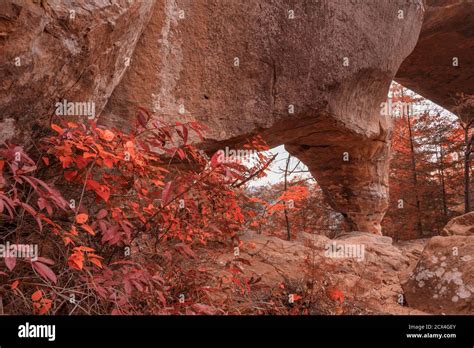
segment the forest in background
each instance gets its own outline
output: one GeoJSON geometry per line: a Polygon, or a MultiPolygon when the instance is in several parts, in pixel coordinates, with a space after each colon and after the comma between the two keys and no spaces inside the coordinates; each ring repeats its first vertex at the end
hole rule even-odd
{"type": "MultiPolygon", "coordinates": [[[[392,157],[389,177],[390,201],[389,208],[382,223],[384,235],[390,236],[395,240],[406,240],[432,237],[440,234],[447,222],[454,217],[471,211],[473,203],[472,190],[472,166],[470,162],[473,124],[461,121],[469,116],[463,114],[474,101],[473,96],[464,96],[458,106],[459,118],[397,83],[393,82],[388,97],[389,112],[393,122],[392,139],[392,157]]],[[[250,187],[250,193],[261,199],[259,207],[252,207],[259,212],[260,220],[257,231],[277,235],[283,238],[296,237],[298,231],[321,234],[333,237],[344,230],[343,217],[330,207],[315,179],[308,177],[308,170],[298,162],[285,168],[286,162],[274,169],[282,178],[281,182],[264,186],[250,187]],[[285,208],[283,202],[288,195],[292,201],[292,208],[285,208]],[[267,202],[281,202],[269,207],[267,202]],[[285,189],[285,177],[288,182],[285,189]]]]}

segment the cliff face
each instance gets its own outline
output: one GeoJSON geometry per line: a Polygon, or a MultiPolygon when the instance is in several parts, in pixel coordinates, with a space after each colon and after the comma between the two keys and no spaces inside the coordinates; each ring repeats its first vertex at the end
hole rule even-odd
{"type": "MultiPolygon", "coordinates": [[[[101,122],[126,128],[138,105],[147,106],[157,116],[167,120],[198,119],[209,127],[206,141],[201,146],[210,151],[226,146],[239,146],[248,135],[261,132],[270,145],[285,144],[287,150],[306,164],[325,191],[333,207],[345,215],[351,229],[380,234],[380,223],[387,207],[390,122],[380,114],[380,105],[385,99],[390,83],[402,63],[416,46],[422,24],[424,8],[421,1],[384,1],[370,2],[281,0],[238,0],[76,1],[67,5],[61,1],[30,1],[8,0],[0,4],[0,74],[2,78],[0,89],[1,139],[28,136],[47,122],[55,110],[55,104],[64,100],[79,102],[93,101],[101,122]]],[[[398,76],[401,83],[405,75],[401,72],[398,76]]],[[[428,33],[432,26],[423,24],[428,33]]],[[[422,39],[431,35],[422,33],[422,39]]],[[[438,88],[432,84],[429,90],[438,88]]]]}
{"type": "Polygon", "coordinates": [[[0,141],[13,135],[27,137],[41,125],[45,124],[55,111],[55,104],[64,100],[75,102],[95,102],[96,112],[100,112],[127,69],[127,57],[131,56],[138,40],[150,16],[154,1],[112,1],[94,0],[66,2],[61,0],[39,1],[8,0],[0,2],[0,100],[1,128],[0,141]]]}

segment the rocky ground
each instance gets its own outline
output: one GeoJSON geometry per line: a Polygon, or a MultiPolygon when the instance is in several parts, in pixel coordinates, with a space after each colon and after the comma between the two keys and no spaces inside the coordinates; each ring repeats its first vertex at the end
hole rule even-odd
{"type": "Polygon", "coordinates": [[[230,291],[216,292],[210,295],[212,302],[232,303],[229,307],[242,314],[281,313],[294,307],[294,313],[323,314],[393,314],[398,315],[447,314],[474,314],[472,295],[474,291],[474,235],[448,235],[394,243],[390,237],[380,236],[359,232],[345,233],[332,240],[320,235],[303,234],[296,240],[288,241],[275,237],[248,232],[241,236],[242,243],[239,248],[218,254],[199,265],[215,275],[214,279],[230,283],[235,282],[236,278],[249,281],[249,291],[243,290],[240,295],[230,291]]]}

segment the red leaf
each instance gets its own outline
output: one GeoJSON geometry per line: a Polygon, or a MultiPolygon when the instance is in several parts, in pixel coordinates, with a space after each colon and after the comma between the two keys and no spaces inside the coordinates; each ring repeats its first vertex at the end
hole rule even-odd
{"type": "Polygon", "coordinates": [[[31,295],[31,299],[34,301],[39,301],[42,297],[42,291],[40,290],[38,290],[31,295]]]}
{"type": "Polygon", "coordinates": [[[125,279],[124,282],[124,289],[126,293],[130,295],[132,293],[133,289],[132,285],[130,281],[131,280],[125,279]]]}
{"type": "Polygon", "coordinates": [[[163,293],[164,292],[158,291],[156,293],[158,297],[158,298],[161,302],[164,307],[166,304],[166,300],[163,293]]]}
{"type": "Polygon", "coordinates": [[[13,270],[16,264],[16,258],[14,257],[4,257],[5,263],[8,269],[11,271],[13,270]]]}
{"type": "Polygon", "coordinates": [[[76,171],[66,171],[65,173],[64,171],[64,176],[67,181],[72,181],[74,179],[78,172],[76,171]]]}
{"type": "Polygon", "coordinates": [[[342,304],[344,301],[344,294],[339,290],[335,288],[333,289],[328,289],[327,292],[329,298],[342,304]]]}
{"type": "Polygon", "coordinates": [[[111,315],[121,315],[122,313],[119,309],[115,308],[114,308],[111,313],[111,315]]]}
{"type": "Polygon", "coordinates": [[[100,191],[96,191],[97,195],[101,197],[105,202],[109,202],[108,201],[110,197],[110,190],[107,186],[103,185],[102,186],[100,191]]]}
{"type": "Polygon", "coordinates": [[[303,298],[299,295],[297,294],[292,294],[293,300],[294,301],[296,302],[297,301],[303,298]]]}
{"type": "Polygon", "coordinates": [[[137,118],[139,123],[142,127],[146,127],[146,120],[142,113],[138,113],[137,116],[137,118]]]}
{"type": "Polygon", "coordinates": [[[185,157],[185,155],[184,151],[180,148],[178,148],[177,151],[178,155],[182,161],[185,157]]]}
{"type": "Polygon", "coordinates": [[[114,225],[105,231],[103,231],[103,236],[101,240],[102,244],[103,243],[107,242],[112,245],[116,243],[120,240],[119,227],[118,225],[114,225]]]}
{"type": "Polygon", "coordinates": [[[68,260],[68,265],[72,268],[79,270],[82,270],[83,266],[84,256],[80,253],[75,253],[71,255],[68,260]]]}
{"type": "Polygon", "coordinates": [[[220,163],[219,160],[220,155],[221,157],[221,153],[222,152],[218,151],[212,156],[211,161],[211,167],[213,168],[217,167],[220,163]]]}
{"type": "Polygon", "coordinates": [[[62,165],[63,168],[67,168],[72,162],[73,161],[71,157],[69,156],[59,156],[59,160],[61,161],[62,165]]]}
{"type": "Polygon", "coordinates": [[[32,267],[38,272],[40,276],[47,280],[51,280],[53,283],[57,283],[57,278],[55,274],[49,267],[44,264],[40,262],[32,262],[32,267]]]}
{"type": "Polygon", "coordinates": [[[55,263],[54,261],[48,258],[43,257],[39,257],[38,256],[37,261],[39,261],[45,264],[54,265],[55,263]]]}
{"type": "Polygon", "coordinates": [[[115,135],[112,131],[108,130],[104,130],[106,131],[100,132],[99,136],[104,140],[108,142],[110,142],[114,139],[115,135]]]}
{"type": "Polygon", "coordinates": [[[83,252],[94,252],[94,249],[86,246],[78,246],[80,247],[76,247],[72,250],[75,250],[83,252]]]}
{"type": "Polygon", "coordinates": [[[105,202],[107,202],[110,196],[110,189],[107,185],[102,185],[96,181],[92,180],[87,180],[86,187],[95,191],[98,196],[102,198],[105,202]]]}
{"type": "Polygon", "coordinates": [[[64,132],[64,130],[62,128],[55,124],[53,124],[52,123],[51,128],[60,134],[63,134],[64,132]]]}
{"type": "Polygon", "coordinates": [[[102,268],[102,264],[100,260],[96,258],[93,258],[89,257],[89,261],[93,264],[100,268],[102,268]]]}
{"type": "Polygon", "coordinates": [[[88,219],[88,214],[82,213],[77,215],[75,221],[76,219],[76,222],[80,224],[84,224],[88,219]]]}
{"type": "Polygon", "coordinates": [[[108,212],[106,209],[101,209],[98,213],[96,217],[98,218],[96,219],[102,219],[107,216],[108,212]]]}
{"type": "Polygon", "coordinates": [[[188,130],[186,126],[184,124],[183,126],[183,139],[184,145],[186,145],[188,138],[188,130]]]}
{"type": "Polygon", "coordinates": [[[104,161],[104,165],[108,168],[113,168],[114,163],[112,159],[107,158],[102,161],[104,161]]]}
{"type": "Polygon", "coordinates": [[[151,115],[150,111],[143,107],[140,106],[138,107],[139,111],[137,114],[139,123],[142,127],[146,127],[151,117],[151,115]]]}
{"type": "Polygon", "coordinates": [[[52,301],[48,299],[43,299],[42,307],[41,308],[38,313],[39,314],[41,315],[47,313],[51,307],[52,303],[52,301]]]}
{"type": "Polygon", "coordinates": [[[93,236],[95,235],[95,233],[93,229],[88,225],[86,224],[84,224],[80,226],[82,228],[87,232],[93,236]]]}
{"type": "Polygon", "coordinates": [[[15,280],[11,285],[11,289],[14,290],[17,288],[20,282],[19,280],[15,280]]]}
{"type": "Polygon", "coordinates": [[[201,126],[198,122],[190,122],[189,125],[195,132],[200,138],[202,141],[204,138],[200,130],[201,130],[202,127],[201,126]]]}

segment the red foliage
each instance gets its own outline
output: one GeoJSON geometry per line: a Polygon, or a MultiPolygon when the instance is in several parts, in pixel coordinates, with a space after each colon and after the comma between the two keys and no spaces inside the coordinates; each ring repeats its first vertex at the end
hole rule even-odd
{"type": "MultiPolygon", "coordinates": [[[[20,269],[9,259],[6,264],[10,280],[20,276],[34,282],[37,276],[43,279],[41,294],[34,292],[34,311],[43,314],[53,309],[55,313],[65,313],[80,310],[85,313],[167,313],[180,310],[173,294],[173,279],[179,271],[178,257],[195,258],[194,247],[213,241],[234,244],[244,219],[238,187],[251,177],[261,175],[267,158],[260,154],[257,162],[251,167],[238,163],[222,163],[214,161],[190,143],[190,139],[202,137],[203,128],[196,122],[168,124],[151,119],[150,112],[140,108],[135,129],[129,133],[104,128],[91,121],[87,123],[61,122],[50,126],[55,133],[41,141],[43,152],[38,157],[42,161],[35,162],[18,146],[10,144],[0,149],[0,214],[5,211],[18,227],[26,212],[35,220],[43,237],[32,229],[28,235],[17,233],[17,242],[42,239],[40,248],[42,255],[37,261],[29,260],[33,273],[20,269]],[[39,167],[56,182],[57,189],[36,177],[39,167]],[[82,300],[58,301],[72,294],[81,294],[82,300]],[[53,300],[45,299],[48,293],[53,300]]],[[[194,303],[194,312],[211,313],[214,309],[201,303],[194,303]]],[[[260,139],[252,139],[246,147],[261,150],[266,148],[260,139]]],[[[33,291],[23,280],[21,290],[15,285],[15,291],[33,291]]]]}

